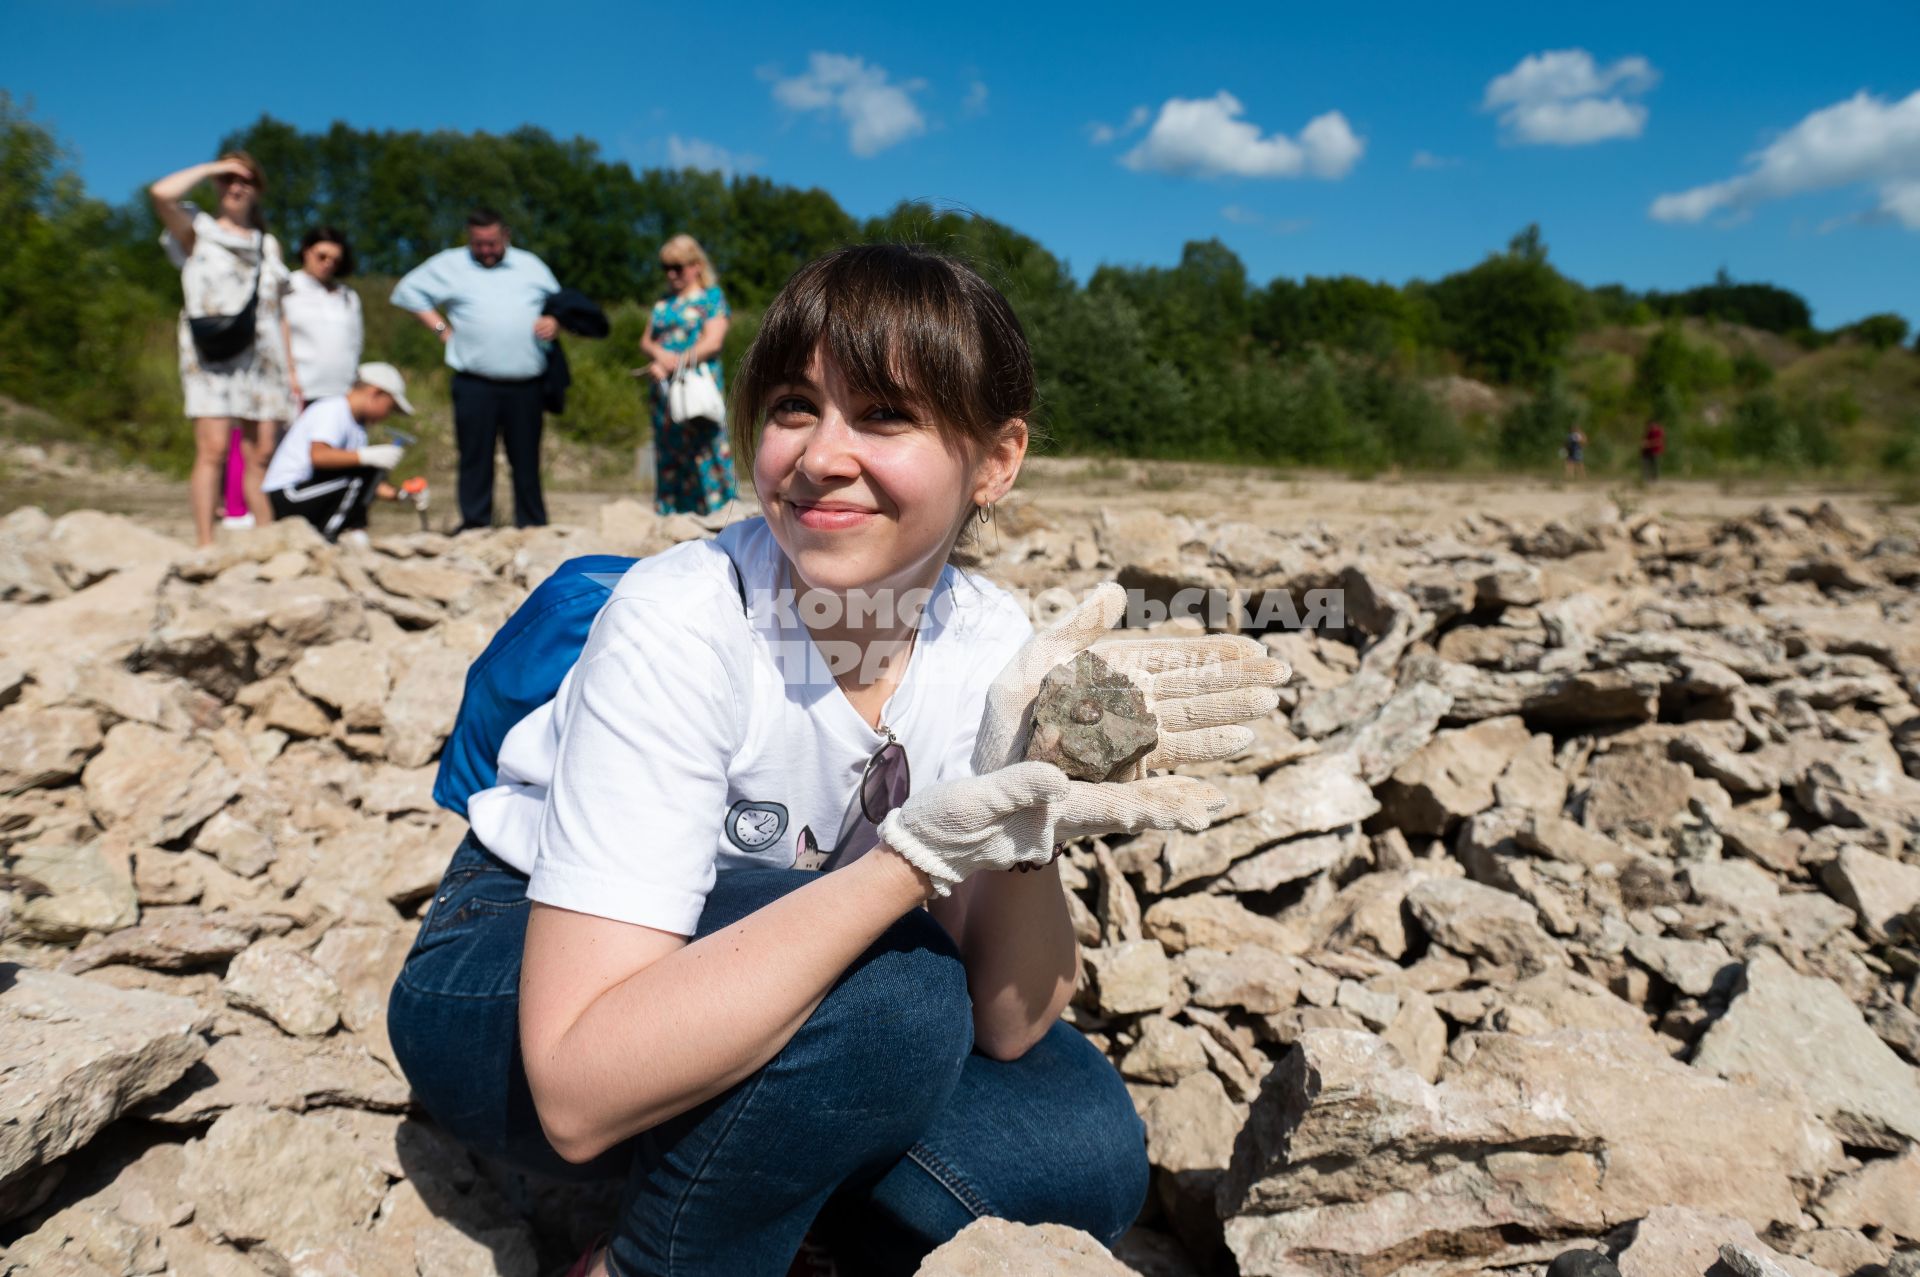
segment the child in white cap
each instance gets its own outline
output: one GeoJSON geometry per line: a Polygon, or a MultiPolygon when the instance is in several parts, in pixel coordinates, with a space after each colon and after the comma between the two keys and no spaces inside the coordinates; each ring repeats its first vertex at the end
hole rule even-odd
{"type": "Polygon", "coordinates": [[[296,418],[270,464],[263,485],[276,518],[304,517],[333,542],[345,531],[365,529],[372,499],[403,500],[409,499],[383,477],[399,463],[404,451],[398,443],[368,444],[366,429],[396,412],[413,415],[401,373],[388,362],[360,363],[348,394],[315,400],[296,418]]]}

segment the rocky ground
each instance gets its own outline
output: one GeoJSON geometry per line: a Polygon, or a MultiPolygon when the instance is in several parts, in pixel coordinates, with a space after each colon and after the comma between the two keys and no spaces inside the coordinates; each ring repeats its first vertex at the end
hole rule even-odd
{"type": "MultiPolygon", "coordinates": [[[[1120,1067],[1146,1120],[1155,1185],[1146,1212],[1112,1259],[1069,1230],[979,1224],[927,1262],[924,1273],[1530,1274],[1574,1246],[1605,1250],[1634,1274],[1920,1272],[1920,536],[1862,507],[1787,503],[1685,520],[1564,497],[1529,516],[1252,524],[1253,505],[1222,500],[1198,517],[1041,495],[1005,508],[983,550],[986,573],[1028,590],[1114,578],[1161,599],[1184,589],[1282,619],[1314,590],[1341,590],[1341,624],[1261,633],[1296,674],[1251,752],[1207,771],[1231,801],[1211,830],[1080,845],[1064,863],[1086,976],[1070,1016],[1120,1067]]],[[[461,827],[427,793],[467,664],[530,586],[574,553],[652,551],[712,529],[617,501],[579,527],[461,537],[389,533],[364,550],[328,548],[301,525],[278,525],[199,554],[137,522],[88,510],[0,519],[0,1274],[531,1274],[556,1271],[594,1229],[606,1198],[480,1166],[412,1110],[383,1030],[385,994],[461,827]]]]}

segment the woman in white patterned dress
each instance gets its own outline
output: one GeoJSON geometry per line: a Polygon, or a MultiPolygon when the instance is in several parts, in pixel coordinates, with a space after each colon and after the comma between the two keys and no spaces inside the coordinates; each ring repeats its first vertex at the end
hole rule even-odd
{"type": "Polygon", "coordinates": [[[265,183],[257,162],[238,152],[164,176],[148,190],[164,228],[163,244],[182,272],[184,304],[179,323],[179,357],[186,413],[194,423],[195,457],[190,480],[190,495],[198,544],[210,544],[230,434],[237,427],[241,434],[246,505],[258,524],[270,522],[273,515],[260,487],[279,425],[293,416],[298,394],[281,303],[291,280],[277,239],[265,231],[258,203],[265,183]],[[245,309],[259,265],[259,278],[254,343],[239,355],[218,362],[204,360],[191,339],[189,318],[233,315],[245,309]],[[218,189],[217,217],[198,209],[182,198],[199,183],[210,178],[218,189]]]}

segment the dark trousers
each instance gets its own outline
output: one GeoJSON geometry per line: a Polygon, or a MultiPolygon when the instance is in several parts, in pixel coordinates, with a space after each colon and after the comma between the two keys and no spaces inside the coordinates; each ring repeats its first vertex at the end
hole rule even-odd
{"type": "Polygon", "coordinates": [[[516,527],[546,525],[547,517],[540,485],[539,454],[543,420],[543,379],[500,381],[457,371],[451,380],[454,422],[459,455],[458,498],[463,528],[486,528],[492,524],[496,440],[502,440],[512,470],[516,527]]]}
{"type": "Polygon", "coordinates": [[[315,526],[328,541],[334,541],[343,530],[367,527],[368,509],[384,472],[368,466],[317,470],[307,482],[266,493],[276,519],[304,518],[315,526]]]}

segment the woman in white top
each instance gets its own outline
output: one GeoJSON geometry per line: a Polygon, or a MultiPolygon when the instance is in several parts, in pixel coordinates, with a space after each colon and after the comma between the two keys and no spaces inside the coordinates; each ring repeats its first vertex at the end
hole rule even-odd
{"type": "Polygon", "coordinates": [[[295,374],[295,394],[302,405],[350,391],[365,343],[361,301],[356,291],[343,282],[353,274],[355,263],[350,243],[338,229],[326,224],[307,231],[299,247],[300,269],[293,273],[284,306],[290,348],[295,374]]]}
{"type": "Polygon", "coordinates": [[[198,545],[212,543],[214,519],[231,432],[239,428],[245,465],[243,484],[247,509],[261,525],[273,516],[261,485],[279,425],[296,415],[291,359],[281,310],[290,279],[277,239],[265,231],[259,203],[266,182],[256,161],[237,151],[212,162],[194,165],[155,181],[148,193],[164,228],[163,245],[181,269],[184,303],[179,322],[179,361],[187,415],[194,423],[195,459],[190,477],[190,496],[198,545]],[[193,341],[189,319],[240,314],[254,294],[257,276],[257,301],[253,343],[238,355],[217,361],[204,360],[193,341]],[[198,184],[211,178],[218,193],[216,216],[200,210],[183,198],[198,184]]]}
{"type": "MultiPolygon", "coordinates": [[[[1055,859],[1061,844],[1092,835],[1205,826],[1224,800],[1201,780],[1173,775],[1091,784],[1020,756],[1041,676],[1102,638],[1124,613],[1125,593],[1111,583],[1038,636],[1009,594],[951,565],[956,542],[1011,488],[1026,451],[1035,377],[1024,334],[1005,299],[965,266],[920,249],[868,245],[805,266],[768,308],[735,385],[735,436],[766,514],[637,563],[620,578],[556,697],[507,732],[495,787],[470,796],[471,833],[456,852],[390,997],[389,1036],[416,1097],[440,1123],[471,1146],[526,1167],[562,1174],[581,1165],[627,1177],[608,1241],[579,1258],[572,1276],[782,1277],[811,1231],[860,1250],[871,1272],[910,1274],[925,1253],[981,1214],[1081,1226],[1111,1244],[1139,1212],[1148,1181],[1142,1128],[1115,1068],[1061,1016],[1081,966],[1055,859]]],[[[1162,731],[1143,769],[1226,757],[1252,742],[1246,723],[1273,711],[1284,669],[1250,639],[1223,637],[1101,641],[1098,651],[1142,687],[1162,731]]]]}

